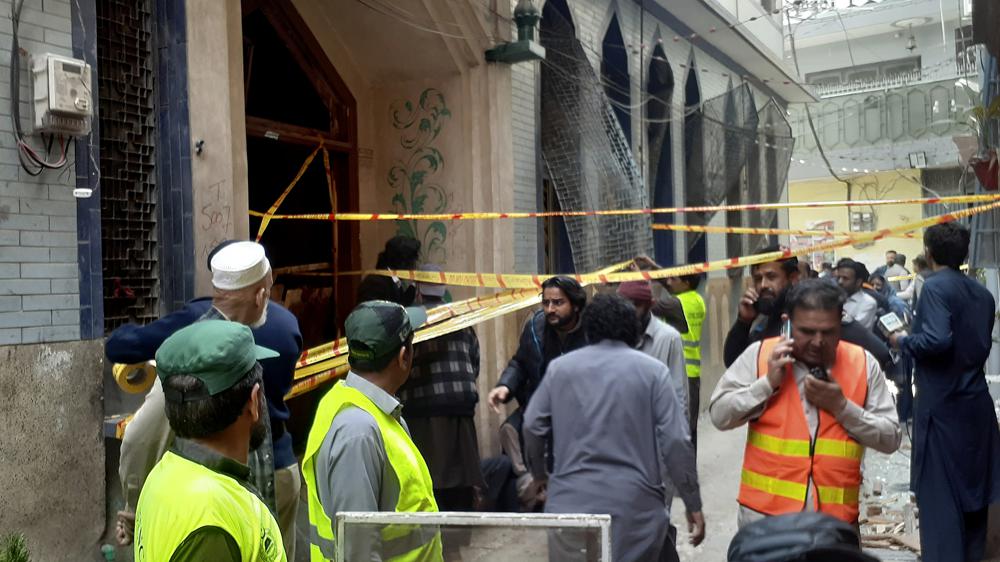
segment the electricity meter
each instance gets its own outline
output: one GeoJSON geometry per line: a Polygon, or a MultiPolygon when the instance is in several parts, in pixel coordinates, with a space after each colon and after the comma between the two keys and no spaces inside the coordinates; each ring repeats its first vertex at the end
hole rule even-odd
{"type": "Polygon", "coordinates": [[[45,53],[31,57],[33,116],[33,133],[61,134],[71,136],[84,136],[90,133],[93,110],[93,98],[91,92],[91,66],[84,61],[50,53],[45,53]]]}

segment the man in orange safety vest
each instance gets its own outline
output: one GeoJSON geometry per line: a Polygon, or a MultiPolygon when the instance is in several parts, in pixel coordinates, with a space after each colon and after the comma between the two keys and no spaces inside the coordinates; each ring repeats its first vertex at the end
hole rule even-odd
{"type": "Polygon", "coordinates": [[[846,296],[842,289],[820,280],[803,280],[788,294],[784,318],[790,325],[779,336],[751,344],[725,373],[713,393],[709,410],[713,424],[722,431],[749,424],[738,501],[740,526],[768,516],[800,511],[819,511],[855,525],[858,521],[862,458],[865,446],[889,454],[898,448],[901,436],[895,407],[880,366],[870,353],[856,345],[840,340],[841,315],[846,296]]]}

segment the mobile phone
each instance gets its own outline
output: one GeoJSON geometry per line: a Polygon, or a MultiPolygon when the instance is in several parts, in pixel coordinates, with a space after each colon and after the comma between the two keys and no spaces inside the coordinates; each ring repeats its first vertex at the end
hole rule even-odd
{"type": "MultiPolygon", "coordinates": [[[[781,331],[781,338],[786,341],[791,339],[791,334],[792,328],[790,319],[785,319],[782,324],[781,331]]],[[[789,354],[784,354],[785,357],[789,354]]]]}
{"type": "Polygon", "coordinates": [[[786,318],[783,322],[780,334],[782,338],[787,339],[791,339],[791,335],[792,329],[791,320],[786,318]]]}
{"type": "Polygon", "coordinates": [[[888,337],[892,333],[906,329],[906,325],[895,313],[891,312],[878,318],[877,325],[884,337],[888,337]]]}
{"type": "Polygon", "coordinates": [[[811,375],[820,380],[825,381],[830,381],[829,375],[826,369],[822,367],[812,367],[809,371],[811,375]]]}

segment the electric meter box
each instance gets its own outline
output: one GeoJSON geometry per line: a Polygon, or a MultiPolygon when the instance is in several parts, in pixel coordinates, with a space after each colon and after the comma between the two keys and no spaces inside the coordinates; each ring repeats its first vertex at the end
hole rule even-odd
{"type": "Polygon", "coordinates": [[[93,111],[93,101],[91,93],[91,66],[84,61],[50,53],[32,55],[31,62],[33,113],[33,132],[79,136],[90,134],[93,111]]]}

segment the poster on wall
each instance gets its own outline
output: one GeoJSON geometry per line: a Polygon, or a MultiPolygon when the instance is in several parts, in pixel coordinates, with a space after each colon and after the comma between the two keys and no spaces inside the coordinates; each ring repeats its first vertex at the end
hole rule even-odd
{"type": "MultiPolygon", "coordinates": [[[[824,235],[794,235],[790,236],[790,246],[793,251],[824,242],[828,242],[834,238],[832,234],[824,235]]],[[[835,263],[836,259],[833,249],[824,251],[813,252],[799,258],[806,259],[814,270],[820,270],[823,262],[835,263]]],[[[806,230],[813,230],[834,231],[834,220],[824,220],[822,221],[813,221],[806,224],[806,230]]]]}

